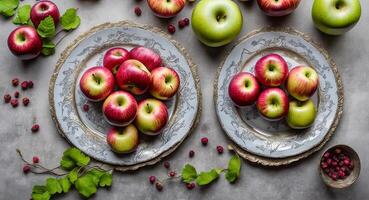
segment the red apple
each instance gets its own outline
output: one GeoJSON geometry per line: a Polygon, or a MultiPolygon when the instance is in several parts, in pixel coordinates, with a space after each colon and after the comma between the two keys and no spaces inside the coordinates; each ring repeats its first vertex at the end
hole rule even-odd
{"type": "Polygon", "coordinates": [[[103,114],[108,123],[114,126],[120,126],[118,127],[126,126],[132,122],[135,118],[137,113],[137,102],[133,96],[129,93],[124,91],[117,91],[108,96],[104,102],[103,107],[103,114]]]}
{"type": "Polygon", "coordinates": [[[103,61],[103,66],[107,68],[113,72],[113,74],[116,74],[120,65],[125,61],[129,59],[130,58],[129,53],[130,52],[123,48],[111,48],[105,53],[103,61]]]}
{"type": "Polygon", "coordinates": [[[247,106],[252,104],[256,101],[258,97],[260,92],[260,88],[259,84],[256,79],[251,73],[246,72],[242,72],[237,74],[232,78],[232,79],[229,85],[228,90],[229,95],[231,99],[235,105],[240,107],[247,106]]]}
{"type": "Polygon", "coordinates": [[[297,100],[304,101],[308,100],[315,92],[317,90],[319,83],[319,77],[317,73],[313,68],[306,66],[297,66],[291,70],[287,80],[286,88],[290,95],[297,99],[297,100]]]}
{"type": "Polygon", "coordinates": [[[264,56],[258,60],[255,66],[255,72],[256,78],[259,82],[265,86],[270,87],[277,87],[283,84],[285,81],[288,75],[288,66],[286,62],[280,55],[276,54],[269,54],[265,56],[264,56]]]}
{"type": "Polygon", "coordinates": [[[158,99],[162,100],[166,100],[174,96],[177,92],[179,88],[180,84],[180,79],[176,71],[170,68],[164,67],[158,67],[160,68],[156,68],[151,72],[152,78],[152,84],[150,90],[151,95],[158,99]]]}
{"type": "Polygon", "coordinates": [[[141,46],[134,48],[130,51],[130,55],[131,59],[133,59],[137,60],[141,62],[146,66],[149,71],[151,71],[156,68],[161,66],[162,64],[162,60],[160,56],[152,50],[148,48],[141,46]]]}
{"type": "Polygon", "coordinates": [[[152,79],[151,74],[145,66],[144,64],[137,60],[136,60],[131,59],[126,61],[120,66],[116,75],[116,78],[118,86],[123,90],[131,92],[132,94],[139,95],[143,94],[150,88],[152,79]]]}
{"type": "Polygon", "coordinates": [[[279,88],[269,88],[265,90],[260,94],[260,95],[257,102],[257,108],[260,114],[267,119],[272,121],[277,120],[279,120],[284,117],[288,114],[289,106],[289,102],[287,94],[281,89],[279,88]]]}
{"type": "Polygon", "coordinates": [[[149,6],[156,16],[164,18],[168,18],[176,16],[184,7],[186,3],[186,0],[147,0],[147,2],[149,6]]]}
{"type": "Polygon", "coordinates": [[[167,122],[169,117],[168,110],[165,104],[162,102],[158,100],[154,99],[145,99],[139,103],[137,112],[137,116],[135,120],[135,124],[138,129],[143,133],[147,135],[157,135],[161,133],[161,131],[165,126],[167,122]]]}
{"type": "Polygon", "coordinates": [[[79,85],[82,92],[85,96],[88,99],[95,102],[104,100],[114,89],[115,84],[115,80],[113,75],[108,69],[103,67],[97,66],[98,67],[93,67],[84,72],[80,80],[80,84],[79,85]]]}
{"type": "Polygon", "coordinates": [[[60,15],[58,8],[54,3],[50,1],[44,0],[45,1],[40,1],[33,6],[31,10],[30,17],[31,20],[35,27],[39,27],[38,26],[42,20],[49,16],[50,16],[53,18],[55,25],[57,25],[59,21],[60,15]]]}
{"type": "Polygon", "coordinates": [[[273,16],[284,16],[289,14],[293,12],[298,6],[300,2],[300,0],[257,0],[258,4],[260,8],[266,15],[273,16]]]}
{"type": "Polygon", "coordinates": [[[8,38],[8,47],[13,54],[17,56],[21,59],[24,60],[28,60],[36,58],[40,53],[42,49],[42,41],[34,27],[28,26],[22,26],[17,28],[11,32],[8,38]]]}
{"type": "Polygon", "coordinates": [[[138,129],[133,125],[131,124],[123,128],[113,128],[108,132],[107,137],[107,142],[108,144],[114,152],[119,153],[130,153],[136,150],[137,147],[139,143],[138,129]]]}

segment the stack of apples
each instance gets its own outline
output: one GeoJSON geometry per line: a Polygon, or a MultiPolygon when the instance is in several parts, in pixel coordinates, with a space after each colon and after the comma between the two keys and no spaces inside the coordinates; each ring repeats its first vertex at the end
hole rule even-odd
{"type": "Polygon", "coordinates": [[[175,96],[180,86],[180,79],[176,71],[167,67],[163,67],[163,63],[161,57],[152,50],[142,46],[138,46],[129,51],[123,48],[118,47],[109,49],[104,55],[103,66],[92,67],[85,71],[81,77],[79,86],[81,91],[88,100],[95,102],[104,101],[102,107],[103,115],[107,122],[114,127],[107,132],[107,142],[113,151],[117,153],[129,153],[134,151],[138,145],[139,141],[139,132],[151,136],[158,135],[165,126],[169,117],[168,110],[165,103],[163,102],[175,96]],[[142,100],[138,103],[135,96],[142,100]],[[115,90],[117,84],[119,89],[115,90]]]}
{"type": "Polygon", "coordinates": [[[304,129],[310,127],[314,122],[316,115],[316,109],[314,103],[310,98],[317,90],[319,82],[319,78],[317,73],[313,68],[303,65],[295,66],[290,72],[287,64],[282,56],[272,53],[260,58],[255,65],[255,76],[248,72],[241,72],[235,75],[230,82],[228,90],[230,98],[237,107],[252,106],[256,101],[256,107],[263,118],[272,121],[277,121],[286,117],[288,125],[294,129],[304,129]]]}

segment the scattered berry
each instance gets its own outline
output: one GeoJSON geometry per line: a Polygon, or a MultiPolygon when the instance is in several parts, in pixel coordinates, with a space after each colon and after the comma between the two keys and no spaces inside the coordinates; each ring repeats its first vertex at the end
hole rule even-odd
{"type": "Polygon", "coordinates": [[[166,160],[163,164],[165,168],[169,169],[170,167],[170,163],[167,161],[166,160]]]}
{"type": "Polygon", "coordinates": [[[137,16],[141,16],[142,12],[141,8],[137,6],[137,7],[134,8],[134,11],[137,16]]]}
{"type": "Polygon", "coordinates": [[[176,173],[173,171],[171,171],[171,173],[170,171],[168,175],[171,177],[175,177],[176,173]]]}
{"type": "Polygon", "coordinates": [[[154,176],[150,176],[149,178],[149,182],[152,184],[154,184],[156,180],[156,177],[154,176]]]}
{"type": "Polygon", "coordinates": [[[21,86],[22,90],[26,90],[28,87],[28,81],[23,81],[21,84],[21,86]]]}
{"type": "Polygon", "coordinates": [[[183,20],[179,20],[178,23],[179,28],[184,28],[186,25],[185,21],[183,20]]]}
{"type": "Polygon", "coordinates": [[[202,139],[201,137],[201,142],[204,146],[208,144],[208,138],[207,137],[203,137],[202,139]]]}
{"type": "Polygon", "coordinates": [[[11,100],[11,95],[9,94],[5,94],[3,98],[4,98],[4,102],[6,103],[9,103],[11,100]]]}
{"type": "Polygon", "coordinates": [[[189,152],[189,156],[190,158],[194,157],[195,153],[193,150],[190,150],[189,152]]]}
{"type": "Polygon", "coordinates": [[[12,85],[15,87],[19,85],[19,79],[18,78],[14,78],[12,81],[12,85]]]}
{"type": "Polygon", "coordinates": [[[23,173],[27,174],[28,173],[30,172],[31,168],[30,166],[26,164],[26,165],[23,166],[23,173]]]}
{"type": "Polygon", "coordinates": [[[83,106],[83,110],[84,112],[88,112],[89,110],[89,105],[88,104],[84,104],[83,106]]]}
{"type": "Polygon", "coordinates": [[[12,99],[10,102],[13,108],[17,107],[18,105],[18,100],[16,99],[12,99]]]}
{"type": "Polygon", "coordinates": [[[171,24],[169,24],[167,28],[169,33],[172,34],[174,34],[176,30],[175,26],[171,24]]]}
{"type": "Polygon", "coordinates": [[[39,163],[40,160],[39,157],[35,156],[32,158],[33,163],[39,163]]]}
{"type": "Polygon", "coordinates": [[[25,96],[22,100],[24,106],[28,106],[28,105],[30,102],[29,98],[26,97],[25,96]]]}
{"type": "Polygon", "coordinates": [[[221,146],[217,146],[216,149],[219,154],[222,154],[224,152],[224,148],[221,146]]]}
{"type": "Polygon", "coordinates": [[[186,26],[187,26],[191,23],[190,22],[189,18],[184,18],[183,21],[184,21],[186,26]]]}
{"type": "Polygon", "coordinates": [[[157,190],[160,191],[162,191],[163,187],[164,186],[160,183],[158,181],[155,185],[157,190]]]}
{"type": "Polygon", "coordinates": [[[32,132],[34,133],[39,131],[40,126],[38,124],[34,124],[31,129],[32,132]]]}
{"type": "Polygon", "coordinates": [[[28,88],[33,88],[34,84],[33,81],[29,80],[31,81],[28,81],[28,88]]]}
{"type": "Polygon", "coordinates": [[[19,92],[17,91],[15,91],[14,96],[15,98],[19,98],[19,92]]]}
{"type": "Polygon", "coordinates": [[[195,188],[195,183],[186,183],[186,188],[190,190],[191,190],[195,188]]]}

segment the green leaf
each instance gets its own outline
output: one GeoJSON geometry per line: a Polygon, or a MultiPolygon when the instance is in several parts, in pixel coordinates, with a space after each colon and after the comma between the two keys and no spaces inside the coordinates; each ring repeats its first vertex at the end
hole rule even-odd
{"type": "Polygon", "coordinates": [[[47,17],[41,21],[37,28],[37,31],[39,35],[43,38],[51,38],[55,36],[55,32],[56,32],[54,21],[52,17],[50,16],[47,17]]]}
{"type": "Polygon", "coordinates": [[[48,200],[52,197],[51,196],[47,190],[46,186],[36,185],[35,185],[32,190],[32,199],[35,200],[48,200]]]}
{"type": "Polygon", "coordinates": [[[112,173],[108,172],[107,172],[103,174],[100,179],[99,186],[102,187],[110,187],[112,184],[112,173]]]}
{"type": "Polygon", "coordinates": [[[94,194],[95,194],[97,190],[97,186],[96,185],[92,179],[92,175],[91,174],[80,177],[76,180],[75,185],[76,190],[80,193],[83,197],[88,198],[94,194]]]}
{"type": "Polygon", "coordinates": [[[182,181],[186,183],[189,183],[193,181],[197,178],[197,174],[196,170],[192,165],[188,164],[186,164],[183,168],[181,173],[182,181]]]}
{"type": "Polygon", "coordinates": [[[70,182],[74,184],[78,177],[78,174],[79,168],[75,168],[67,175],[67,179],[68,178],[70,182]]]}
{"type": "Polygon", "coordinates": [[[17,16],[13,19],[13,23],[17,25],[24,25],[29,24],[30,18],[30,16],[31,6],[27,4],[22,6],[18,9],[18,12],[17,16]]]}
{"type": "Polygon", "coordinates": [[[61,20],[61,24],[64,30],[68,30],[67,31],[75,29],[80,25],[80,18],[77,14],[77,9],[73,8],[69,8],[71,9],[67,9],[65,13],[62,15],[61,20]]]}
{"type": "Polygon", "coordinates": [[[67,150],[63,153],[63,155],[62,159],[60,163],[62,168],[66,170],[72,170],[76,165],[82,167],[88,165],[88,164],[90,161],[90,157],[86,156],[86,155],[76,148],[75,149],[74,147],[67,150]]]}
{"type": "Polygon", "coordinates": [[[58,193],[62,193],[62,188],[57,179],[53,178],[48,178],[46,181],[46,187],[48,192],[52,195],[58,193]]]}
{"type": "Polygon", "coordinates": [[[19,0],[0,0],[0,14],[6,17],[10,17],[14,15],[15,13],[15,11],[19,4],[19,0]]]}
{"type": "Polygon", "coordinates": [[[68,176],[67,178],[66,176],[58,180],[63,192],[65,193],[69,192],[71,186],[71,182],[69,181],[68,176]]]}
{"type": "Polygon", "coordinates": [[[217,170],[213,169],[211,171],[207,172],[201,172],[196,179],[196,183],[200,186],[206,185],[212,182],[218,178],[219,176],[219,174],[217,170]]]}
{"type": "Polygon", "coordinates": [[[48,56],[53,54],[55,53],[55,49],[56,45],[49,39],[44,39],[43,42],[42,50],[41,52],[44,56],[48,56]]]}
{"type": "Polygon", "coordinates": [[[240,174],[241,166],[241,161],[238,155],[234,155],[234,157],[233,155],[229,161],[228,166],[228,167],[227,171],[225,175],[226,179],[231,183],[234,183],[236,181],[240,174]]]}

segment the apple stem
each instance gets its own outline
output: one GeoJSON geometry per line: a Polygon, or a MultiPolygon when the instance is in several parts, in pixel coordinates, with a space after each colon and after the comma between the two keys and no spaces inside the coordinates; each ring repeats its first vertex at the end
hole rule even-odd
{"type": "Polygon", "coordinates": [[[147,104],[147,108],[149,113],[151,113],[152,110],[151,109],[149,105],[150,104],[147,104]]]}

